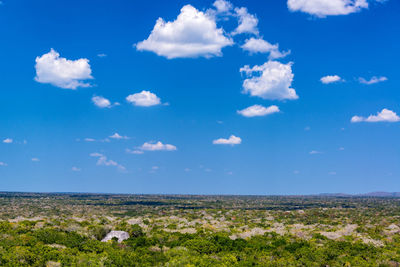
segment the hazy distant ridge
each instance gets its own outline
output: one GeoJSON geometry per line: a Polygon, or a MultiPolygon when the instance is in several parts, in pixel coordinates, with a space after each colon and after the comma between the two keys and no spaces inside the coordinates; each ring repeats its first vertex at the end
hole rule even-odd
{"type": "Polygon", "coordinates": [[[357,196],[374,197],[400,197],[400,192],[368,192],[370,193],[358,194],[354,194],[336,193],[324,193],[318,194],[321,196],[326,196],[345,197],[357,196]]]}

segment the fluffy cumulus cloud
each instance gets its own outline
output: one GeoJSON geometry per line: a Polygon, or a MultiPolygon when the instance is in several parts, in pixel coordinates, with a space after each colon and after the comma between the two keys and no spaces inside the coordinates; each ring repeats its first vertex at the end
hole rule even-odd
{"type": "Polygon", "coordinates": [[[231,135],[228,139],[222,138],[218,138],[220,139],[213,140],[213,144],[222,145],[236,145],[241,144],[242,140],[241,138],[234,135],[231,135]]]}
{"type": "Polygon", "coordinates": [[[100,153],[94,152],[96,153],[91,153],[90,156],[93,157],[98,158],[97,162],[96,164],[100,166],[114,166],[118,168],[119,170],[124,171],[126,168],[120,164],[110,159],[109,159],[104,155],[100,153]]]}
{"type": "Polygon", "coordinates": [[[243,7],[239,8],[235,8],[235,12],[238,19],[239,23],[238,27],[231,33],[234,35],[245,33],[248,33],[258,35],[259,32],[257,27],[258,23],[258,20],[256,16],[249,13],[248,14],[247,8],[243,7]]]}
{"type": "Polygon", "coordinates": [[[368,8],[368,4],[367,0],[288,0],[287,3],[288,9],[293,12],[299,11],[313,15],[321,18],[332,15],[345,15],[353,13],[358,12],[363,9],[368,8]]]}
{"type": "Polygon", "coordinates": [[[163,144],[163,143],[159,141],[157,142],[145,142],[140,148],[140,150],[147,151],[173,151],[177,150],[177,147],[173,145],[169,144],[163,144]]]}
{"type": "Polygon", "coordinates": [[[13,139],[9,138],[7,138],[3,140],[3,144],[4,143],[8,144],[13,143],[13,139]]]}
{"type": "Polygon", "coordinates": [[[161,18],[158,19],[151,33],[147,39],[136,44],[137,51],[151,51],[160,56],[163,56],[169,59],[176,58],[210,57],[222,55],[221,48],[232,45],[233,41],[229,38],[225,36],[222,28],[217,28],[214,17],[198,10],[191,5],[187,5],[182,8],[180,13],[175,21],[166,22],[161,18]]]}
{"type": "Polygon", "coordinates": [[[266,99],[275,100],[294,99],[298,99],[295,89],[291,88],[294,75],[291,68],[292,64],[291,62],[285,64],[275,61],[269,61],[261,65],[256,65],[251,68],[247,65],[239,70],[244,73],[249,77],[243,81],[243,92],[248,93],[252,96],[257,96],[266,99]]]}
{"type": "Polygon", "coordinates": [[[89,60],[85,58],[75,60],[71,60],[61,57],[59,53],[52,49],[51,48],[50,52],[41,56],[36,58],[36,63],[35,67],[36,71],[36,75],[35,80],[41,83],[48,83],[61,88],[68,89],[76,89],[79,87],[88,87],[91,85],[83,81],[94,78],[91,75],[91,68],[89,64],[89,60]]]}
{"type": "Polygon", "coordinates": [[[369,85],[378,83],[380,82],[387,81],[387,77],[382,76],[378,77],[374,76],[369,80],[365,80],[367,79],[360,77],[359,80],[360,83],[369,85]]]}
{"type": "Polygon", "coordinates": [[[250,52],[251,53],[269,53],[269,59],[273,59],[282,58],[290,54],[290,51],[286,51],[282,52],[279,49],[279,45],[277,44],[271,44],[261,38],[256,38],[252,37],[252,38],[246,40],[244,44],[241,47],[242,49],[250,52]]]}
{"type": "Polygon", "coordinates": [[[319,80],[323,83],[326,84],[333,83],[337,82],[342,81],[341,77],[337,75],[328,75],[323,77],[319,80]]]}
{"type": "Polygon", "coordinates": [[[394,112],[385,108],[386,109],[384,109],[376,114],[377,115],[371,115],[367,117],[358,116],[354,116],[351,118],[351,122],[353,123],[362,122],[396,122],[400,121],[400,117],[394,112]]]}
{"type": "Polygon", "coordinates": [[[153,106],[161,104],[161,101],[159,97],[153,93],[152,92],[143,90],[142,92],[138,93],[132,94],[126,97],[126,100],[132,104],[136,106],[140,106],[145,107],[153,106]]]}
{"type": "Polygon", "coordinates": [[[243,116],[248,117],[264,116],[275,113],[280,112],[279,107],[275,105],[272,105],[268,107],[265,107],[261,105],[255,105],[251,106],[242,110],[237,111],[237,113],[243,116]]]}
{"type": "Polygon", "coordinates": [[[110,108],[112,106],[110,101],[107,99],[101,96],[93,96],[92,99],[92,101],[97,107],[102,108],[110,108]]]}

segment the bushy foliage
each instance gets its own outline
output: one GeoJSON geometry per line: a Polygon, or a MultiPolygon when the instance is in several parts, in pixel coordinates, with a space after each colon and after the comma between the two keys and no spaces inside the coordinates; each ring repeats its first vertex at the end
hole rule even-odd
{"type": "Polygon", "coordinates": [[[57,209],[44,208],[42,195],[34,195],[27,200],[17,197],[0,199],[3,203],[0,224],[0,266],[215,266],[399,266],[400,258],[400,232],[397,228],[400,208],[399,200],[367,199],[329,199],[283,198],[217,197],[154,197],[151,201],[148,196],[133,197],[123,196],[50,196],[50,201],[45,205],[54,205],[57,209]],[[116,240],[100,242],[110,230],[128,231],[130,237],[119,244],[116,240]],[[285,231],[285,226],[294,224],[303,227],[308,227],[310,234],[304,237],[293,232],[285,231]],[[343,229],[343,225],[353,225],[354,233],[333,238],[328,238],[330,233],[343,229]],[[26,209],[29,214],[40,214],[41,217],[28,219],[10,215],[16,210],[22,213],[26,209]],[[380,244],[366,242],[360,237],[369,237],[380,244]],[[228,227],[216,228],[219,222],[225,222],[228,227]],[[19,203],[18,208],[8,208],[11,203],[19,203]],[[77,206],[82,207],[82,214],[76,214],[77,206]],[[140,218],[131,218],[131,214],[142,214],[140,218]],[[191,209],[199,203],[204,206],[198,209],[191,209]],[[91,209],[94,204],[98,205],[95,209],[91,209]],[[68,213],[62,210],[70,208],[68,213]],[[265,207],[272,208],[266,212],[265,207]],[[319,228],[325,226],[324,232],[319,228]],[[299,207],[305,210],[298,212],[299,207]],[[135,207],[140,206],[143,210],[135,207]]]}

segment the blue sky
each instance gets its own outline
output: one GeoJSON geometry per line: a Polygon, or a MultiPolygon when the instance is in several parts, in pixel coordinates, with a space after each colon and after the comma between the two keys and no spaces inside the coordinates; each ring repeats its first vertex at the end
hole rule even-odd
{"type": "Polygon", "coordinates": [[[309,194],[327,192],[358,193],[372,191],[400,191],[400,80],[399,76],[400,40],[399,1],[334,0],[242,1],[151,1],[39,1],[3,0],[0,5],[0,139],[0,190],[10,191],[140,193],[241,194],[309,194]]]}

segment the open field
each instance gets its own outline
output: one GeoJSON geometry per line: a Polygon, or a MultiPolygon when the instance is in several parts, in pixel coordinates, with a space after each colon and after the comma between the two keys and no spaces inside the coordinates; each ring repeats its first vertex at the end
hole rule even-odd
{"type": "Polygon", "coordinates": [[[0,265],[5,266],[210,266],[328,266],[400,266],[400,198],[309,196],[287,197],[279,196],[206,196],[168,195],[124,195],[78,194],[0,193],[0,265]],[[126,231],[130,237],[120,243],[115,238],[107,242],[100,241],[112,230],[126,231]]]}

